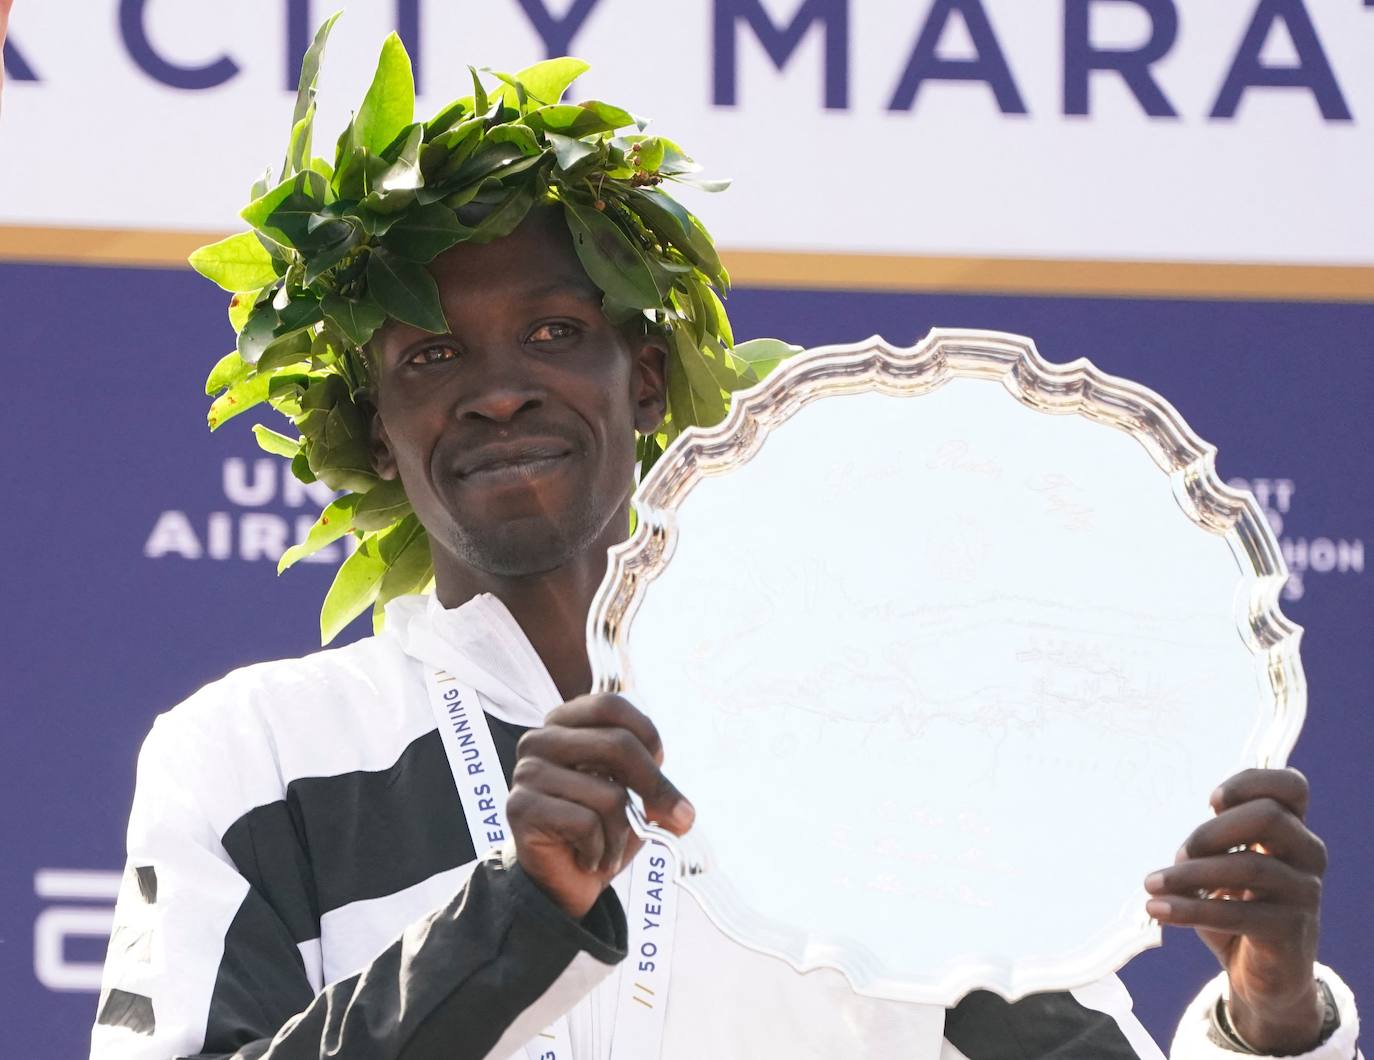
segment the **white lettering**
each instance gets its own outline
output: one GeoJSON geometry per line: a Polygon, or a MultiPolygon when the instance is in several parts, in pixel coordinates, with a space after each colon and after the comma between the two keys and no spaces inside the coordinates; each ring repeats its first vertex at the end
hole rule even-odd
{"type": "Polygon", "coordinates": [[[233,524],[229,513],[217,512],[208,516],[207,552],[211,559],[224,560],[231,558],[232,550],[233,524]]]}
{"type": "Polygon", "coordinates": [[[289,529],[287,521],[283,517],[270,513],[255,512],[242,515],[239,521],[239,557],[246,561],[265,559],[275,562],[286,549],[289,529]]]}
{"type": "Polygon", "coordinates": [[[281,500],[288,507],[300,507],[308,501],[314,505],[323,508],[336,498],[335,492],[322,482],[304,483],[291,474],[284,471],[281,477],[281,500]]]}
{"type": "Polygon", "coordinates": [[[1336,550],[1335,543],[1328,538],[1322,537],[1310,542],[1309,547],[1308,564],[1311,570],[1321,573],[1327,573],[1334,569],[1336,564],[1336,550]]]}
{"type": "Polygon", "coordinates": [[[145,543],[143,551],[146,557],[155,558],[174,553],[188,559],[199,559],[202,554],[202,547],[185,513],[177,510],[167,510],[160,515],[145,543]]]}
{"type": "Polygon", "coordinates": [[[231,503],[245,507],[257,507],[266,504],[274,497],[276,490],[277,468],[281,461],[270,458],[260,458],[253,462],[253,476],[251,482],[246,479],[246,463],[242,458],[231,457],[224,461],[222,478],[224,494],[231,503]]]}

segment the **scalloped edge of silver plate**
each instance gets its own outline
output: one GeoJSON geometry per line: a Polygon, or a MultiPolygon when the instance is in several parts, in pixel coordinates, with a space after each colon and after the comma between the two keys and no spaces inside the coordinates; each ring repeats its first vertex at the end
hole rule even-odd
{"type": "MultiPolygon", "coordinates": [[[[1251,589],[1240,632],[1253,654],[1264,657],[1275,708],[1266,732],[1259,738],[1256,766],[1283,766],[1306,716],[1306,686],[1299,656],[1302,628],[1281,614],[1278,596],[1288,575],[1277,540],[1252,494],[1229,487],[1215,473],[1215,448],[1199,438],[1170,403],[1147,387],[1100,371],[1085,358],[1062,364],[1045,361],[1030,338],[1007,333],[937,328],[912,347],[895,347],[877,335],[861,343],[821,347],[797,353],[756,386],[735,395],[727,418],[713,428],[692,428],[676,438],[634,494],[639,523],[630,540],[610,550],[607,572],[588,613],[587,640],[595,691],[633,693],[634,679],[627,647],[631,625],[650,584],[668,566],[676,543],[675,511],[702,478],[726,473],[752,459],[772,432],[808,403],[828,396],[873,391],[906,396],[930,392],[953,378],[996,380],[1020,403],[1048,415],[1081,415],[1132,434],[1170,481],[1178,503],[1196,526],[1225,537],[1251,589]]],[[[1083,986],[1115,971],[1135,955],[1160,943],[1160,925],[1127,908],[1100,936],[1059,961],[1007,963],[969,960],[933,982],[918,985],[889,974],[861,944],[847,939],[811,935],[744,906],[718,866],[710,865],[706,844],[690,835],[680,839],[646,821],[632,804],[634,830],[664,842],[675,854],[679,882],[724,934],[744,946],[783,959],[800,973],[827,966],[844,974],[856,992],[878,998],[949,1006],[973,989],[989,989],[1012,1001],[1030,993],[1083,986]]]]}

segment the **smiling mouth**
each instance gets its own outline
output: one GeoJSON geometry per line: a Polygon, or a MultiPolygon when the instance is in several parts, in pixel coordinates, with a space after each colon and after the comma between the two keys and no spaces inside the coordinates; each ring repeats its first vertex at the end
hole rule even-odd
{"type": "Polygon", "coordinates": [[[517,481],[532,478],[554,468],[571,454],[571,449],[563,445],[525,445],[495,447],[470,456],[457,470],[459,480],[484,482],[517,481]]]}

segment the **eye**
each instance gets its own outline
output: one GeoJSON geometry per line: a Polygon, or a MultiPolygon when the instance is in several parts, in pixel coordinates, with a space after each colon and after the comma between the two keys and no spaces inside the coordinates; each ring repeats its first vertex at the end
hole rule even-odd
{"type": "Polygon", "coordinates": [[[542,343],[552,342],[573,337],[577,334],[577,330],[573,325],[563,322],[548,322],[540,325],[531,332],[527,340],[531,342],[542,343]]]}
{"type": "Polygon", "coordinates": [[[417,349],[407,357],[406,363],[415,366],[424,366],[436,364],[455,359],[459,354],[452,346],[436,343],[417,349]]]}

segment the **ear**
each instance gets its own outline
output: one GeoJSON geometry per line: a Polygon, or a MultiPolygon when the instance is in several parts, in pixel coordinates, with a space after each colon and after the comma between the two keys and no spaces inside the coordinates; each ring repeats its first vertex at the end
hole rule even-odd
{"type": "Polygon", "coordinates": [[[369,428],[370,455],[374,471],[384,480],[394,480],[399,476],[394,455],[380,412],[369,394],[365,397],[360,395],[359,401],[368,417],[369,428]]]}
{"type": "Polygon", "coordinates": [[[634,338],[635,360],[632,384],[632,391],[635,402],[635,428],[641,434],[651,434],[661,426],[667,410],[667,340],[660,334],[652,332],[634,338]]]}

